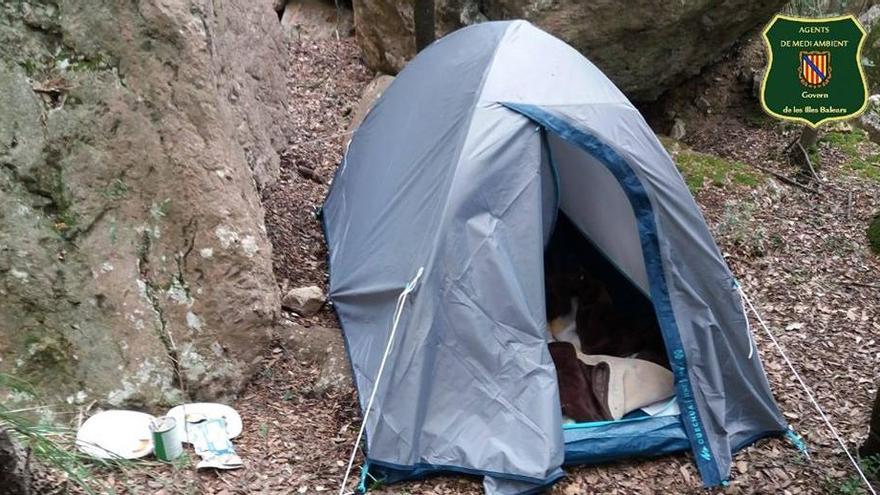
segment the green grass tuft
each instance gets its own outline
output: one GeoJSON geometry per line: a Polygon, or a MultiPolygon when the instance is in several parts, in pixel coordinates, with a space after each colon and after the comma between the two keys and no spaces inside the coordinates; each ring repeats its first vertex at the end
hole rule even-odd
{"type": "Polygon", "coordinates": [[[859,154],[859,145],[867,140],[866,134],[860,129],[853,129],[847,132],[837,131],[830,131],[825,133],[818,141],[825,142],[843,152],[850,159],[858,158],[859,154]]]}
{"type": "Polygon", "coordinates": [[[880,154],[872,154],[863,159],[855,159],[845,165],[850,170],[865,178],[880,181],[880,154]]]}
{"type": "MultiPolygon", "coordinates": [[[[131,461],[117,460],[99,460],[79,452],[75,446],[75,431],[69,428],[61,427],[39,418],[35,412],[49,410],[43,406],[18,409],[11,409],[0,402],[0,430],[6,430],[16,441],[29,450],[31,454],[45,464],[66,474],[68,480],[86,494],[106,493],[106,487],[94,475],[94,469],[126,469],[131,461]]],[[[31,397],[38,397],[31,384],[11,375],[0,373],[0,388],[26,394],[31,397]]]]}
{"type": "Polygon", "coordinates": [[[675,155],[675,161],[686,182],[692,194],[699,192],[707,183],[717,187],[722,187],[729,184],[750,187],[758,185],[761,181],[760,175],[750,169],[744,163],[726,159],[713,155],[687,150],[682,150],[675,155]]]}
{"type": "Polygon", "coordinates": [[[56,232],[63,235],[66,235],[75,230],[78,223],[78,218],[75,212],[69,208],[65,208],[58,213],[55,218],[53,227],[56,232]]]}
{"type": "Polygon", "coordinates": [[[843,165],[843,169],[867,179],[880,181],[880,152],[874,151],[865,154],[866,145],[875,150],[877,146],[872,146],[865,132],[859,129],[854,129],[848,132],[836,131],[826,132],[819,140],[839,150],[846,156],[847,160],[843,165]]]}
{"type": "Polygon", "coordinates": [[[746,200],[741,201],[729,200],[724,203],[724,210],[717,224],[718,234],[728,243],[734,246],[750,257],[761,257],[772,251],[780,249],[785,245],[781,237],[768,231],[755,216],[760,207],[757,203],[746,200]]]}

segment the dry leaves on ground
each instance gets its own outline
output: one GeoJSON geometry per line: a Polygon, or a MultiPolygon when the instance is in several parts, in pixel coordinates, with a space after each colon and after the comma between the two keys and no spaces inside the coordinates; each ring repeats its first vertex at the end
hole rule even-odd
{"type": "MultiPolygon", "coordinates": [[[[766,178],[759,187],[707,187],[696,197],[724,255],[770,327],[850,448],[863,438],[878,369],[880,322],[880,263],[866,248],[865,229],[870,215],[880,209],[880,184],[846,172],[836,151],[825,147],[823,154],[823,195],[815,195],[766,178]]],[[[309,391],[319,372],[312,363],[297,361],[287,349],[268,350],[264,369],[235,405],[245,419],[245,431],[235,444],[248,467],[235,472],[193,474],[191,467],[142,470],[110,477],[118,493],[327,493],[336,491],[360,421],[354,391],[328,396],[312,396],[309,391]]],[[[293,44],[292,49],[291,92],[300,133],[291,137],[279,184],[264,192],[267,228],[274,247],[276,276],[291,286],[318,284],[326,288],[326,260],[320,225],[315,217],[347,138],[343,133],[360,90],[371,76],[360,63],[353,39],[293,44]]],[[[737,454],[726,493],[830,494],[852,480],[853,472],[841,451],[755,318],[751,319],[755,342],[776,398],[786,417],[808,443],[814,457],[807,463],[785,439],[765,439],[737,454]]],[[[551,490],[555,494],[704,493],[690,455],[681,455],[569,468],[567,477],[551,490]]],[[[776,157],[795,132],[775,123],[757,126],[733,120],[695,125],[687,143],[694,149],[792,174],[776,157]]],[[[376,489],[374,493],[447,494],[481,494],[480,480],[459,476],[447,476],[376,489]]],[[[327,309],[314,318],[297,320],[305,325],[336,325],[327,309]]]]}

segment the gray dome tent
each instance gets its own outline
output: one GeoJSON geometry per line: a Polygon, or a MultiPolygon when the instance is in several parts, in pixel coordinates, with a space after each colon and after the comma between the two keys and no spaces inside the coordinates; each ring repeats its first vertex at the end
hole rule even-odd
{"type": "Polygon", "coordinates": [[[522,21],[485,23],[462,29],[432,44],[409,64],[377,102],[354,135],[322,211],[330,259],[330,296],[340,320],[363,409],[372,391],[385,350],[399,296],[421,267],[424,272],[402,309],[398,328],[366,427],[366,463],[371,475],[389,482],[445,471],[484,475],[487,493],[529,493],[560,479],[562,465],[691,450],[707,487],[727,480],[733,453],[760,438],[785,433],[787,426],[776,405],[750,336],[737,286],[679,172],[640,114],[603,73],[567,44],[522,21]],[[673,371],[680,415],[563,427],[554,366],[546,345],[542,246],[552,228],[558,208],[652,301],[673,371]]]}

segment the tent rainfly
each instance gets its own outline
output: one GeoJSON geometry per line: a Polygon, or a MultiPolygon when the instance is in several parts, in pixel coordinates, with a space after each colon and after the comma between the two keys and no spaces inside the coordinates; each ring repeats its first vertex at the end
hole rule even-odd
{"type": "Polygon", "coordinates": [[[719,485],[728,478],[733,454],[756,440],[788,431],[752,342],[738,287],[679,172],[638,111],[601,71],[568,45],[524,21],[483,23],[457,31],[430,45],[405,68],[373,107],[353,137],[322,211],[330,263],[330,296],[339,317],[363,410],[374,388],[400,294],[422,267],[423,274],[401,309],[399,326],[365,426],[366,465],[369,475],[389,483],[442,471],[483,475],[485,492],[493,494],[537,493],[563,476],[562,466],[691,450],[705,486],[719,485]],[[547,347],[543,250],[559,210],[652,302],[674,378],[679,415],[563,426],[556,372],[547,347]]]}

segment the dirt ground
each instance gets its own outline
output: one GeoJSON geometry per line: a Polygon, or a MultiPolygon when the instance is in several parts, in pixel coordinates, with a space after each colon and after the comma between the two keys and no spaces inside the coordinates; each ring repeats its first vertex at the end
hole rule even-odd
{"type": "MultiPolygon", "coordinates": [[[[880,183],[845,168],[846,157],[834,147],[822,144],[818,152],[822,159],[820,195],[793,187],[755,170],[761,183],[748,187],[730,183],[708,184],[697,193],[696,198],[731,267],[779,341],[851,449],[863,440],[880,360],[880,258],[869,254],[864,233],[872,213],[880,209],[880,183]]],[[[240,471],[197,473],[187,461],[170,466],[152,464],[103,475],[115,493],[184,493],[227,494],[336,492],[360,421],[355,395],[351,389],[319,396],[310,391],[319,371],[313,362],[299,361],[281,345],[267,350],[264,369],[234,405],[244,417],[245,432],[234,442],[247,467],[240,471]]],[[[283,159],[282,180],[265,194],[267,229],[274,245],[276,274],[280,284],[291,287],[327,283],[324,240],[315,215],[348,137],[343,135],[360,91],[372,76],[362,65],[353,40],[293,43],[290,91],[300,124],[283,159]]],[[[811,449],[811,460],[804,459],[786,440],[765,439],[736,455],[729,486],[716,492],[794,494],[859,493],[852,468],[769,338],[753,317],[751,330],[780,408],[811,449]]],[[[690,454],[569,468],[567,477],[552,489],[552,494],[704,493],[690,454]]],[[[684,145],[704,152],[793,175],[795,171],[779,160],[782,147],[795,136],[793,128],[767,120],[751,121],[717,119],[690,124],[684,145]]],[[[481,493],[480,480],[458,476],[446,476],[374,489],[374,493],[442,494],[481,493]]],[[[305,326],[335,326],[335,316],[327,309],[315,317],[295,321],[305,326]]],[[[877,152],[866,145],[859,152],[877,152]]]]}

